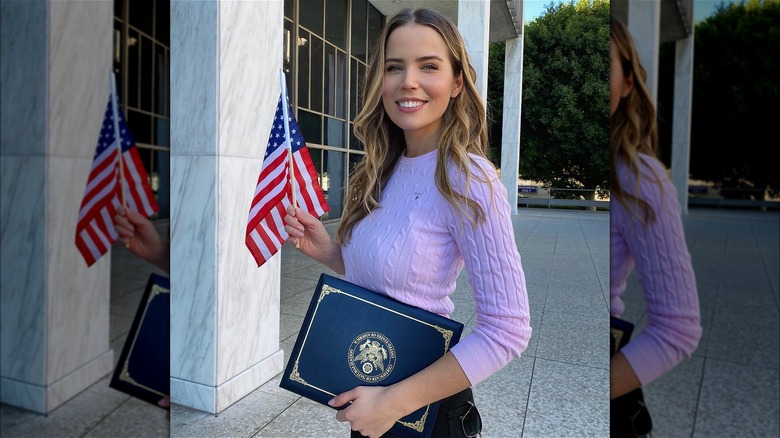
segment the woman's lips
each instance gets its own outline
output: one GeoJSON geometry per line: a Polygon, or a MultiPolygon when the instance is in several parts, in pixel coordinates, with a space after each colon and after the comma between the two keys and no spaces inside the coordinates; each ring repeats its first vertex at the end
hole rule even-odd
{"type": "Polygon", "coordinates": [[[415,100],[400,100],[396,102],[398,107],[401,112],[415,112],[421,109],[427,102],[422,100],[418,100],[414,99],[415,100]]]}

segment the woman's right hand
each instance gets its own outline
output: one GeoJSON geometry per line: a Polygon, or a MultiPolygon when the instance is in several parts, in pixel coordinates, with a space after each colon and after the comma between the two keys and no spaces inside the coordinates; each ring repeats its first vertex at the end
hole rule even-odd
{"type": "Polygon", "coordinates": [[[340,246],[333,242],[330,236],[321,221],[307,212],[296,207],[289,206],[285,218],[285,230],[289,235],[290,242],[296,246],[302,253],[327,266],[338,273],[343,274],[344,270],[343,260],[341,254],[340,246]]]}

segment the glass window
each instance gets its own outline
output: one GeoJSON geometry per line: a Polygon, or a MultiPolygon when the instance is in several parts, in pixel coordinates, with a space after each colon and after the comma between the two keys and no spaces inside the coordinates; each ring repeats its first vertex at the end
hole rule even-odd
{"type": "Polygon", "coordinates": [[[118,95],[131,132],[161,209],[156,218],[169,218],[169,151],[158,149],[170,147],[170,52],[168,47],[170,43],[170,0],[114,0],[114,68],[116,72],[118,95]]]}
{"type": "Polygon", "coordinates": [[[309,78],[311,58],[310,55],[311,37],[309,33],[299,28],[300,33],[297,44],[298,46],[298,105],[304,108],[310,108],[309,103],[309,78]]]}
{"type": "Polygon", "coordinates": [[[345,118],[346,116],[347,84],[347,54],[338,50],[336,52],[336,64],[335,113],[336,117],[345,118]]]}
{"type": "Polygon", "coordinates": [[[140,94],[140,109],[150,112],[153,112],[152,103],[154,70],[153,58],[154,56],[152,40],[144,36],[141,36],[141,46],[140,53],[141,57],[140,74],[139,73],[141,83],[140,94]]]}
{"type": "Polygon", "coordinates": [[[345,0],[327,0],[326,4],[325,25],[325,39],[329,42],[346,51],[347,9],[347,5],[345,0]]]}
{"type": "Polygon", "coordinates": [[[137,144],[140,143],[147,144],[153,144],[152,127],[152,118],[150,115],[139,112],[130,108],[127,112],[127,122],[132,136],[137,144]]]}
{"type": "Polygon", "coordinates": [[[293,19],[294,9],[294,7],[293,0],[284,0],[284,17],[291,20],[293,19]]]}
{"type": "Polygon", "coordinates": [[[329,115],[335,115],[336,98],[336,94],[344,91],[337,89],[336,80],[337,75],[336,70],[336,50],[332,45],[325,43],[325,85],[324,89],[325,93],[324,98],[324,112],[329,115]]]}
{"type": "Polygon", "coordinates": [[[323,112],[323,48],[323,41],[319,38],[313,35],[311,43],[310,87],[310,109],[319,112],[323,112]]]}
{"type": "Polygon", "coordinates": [[[299,0],[299,24],[311,31],[321,36],[323,35],[324,0],[307,0],[301,1],[299,0]]]}
{"type": "Polygon", "coordinates": [[[295,98],[292,81],[293,79],[293,48],[292,44],[294,36],[293,25],[291,21],[285,19],[284,22],[283,55],[283,71],[285,75],[288,92],[288,95],[292,104],[295,104],[295,98]]]}
{"type": "Polygon", "coordinates": [[[160,43],[166,46],[170,46],[170,1],[157,0],[155,6],[156,11],[155,24],[155,29],[154,38],[160,43]]]}
{"type": "Polygon", "coordinates": [[[343,196],[346,185],[344,167],[345,153],[329,150],[322,150],[322,166],[320,175],[322,182],[322,187],[326,197],[330,210],[323,219],[340,217],[343,210],[343,196]]]}
{"type": "Polygon", "coordinates": [[[369,4],[368,31],[368,43],[369,57],[374,50],[374,46],[378,38],[383,26],[384,22],[384,18],[380,12],[376,8],[369,4]]]}
{"type": "Polygon", "coordinates": [[[139,35],[136,31],[130,30],[128,34],[127,47],[128,52],[127,55],[128,63],[127,70],[128,74],[127,79],[127,90],[126,105],[129,107],[133,107],[137,108],[139,105],[138,94],[139,96],[139,85],[138,83],[140,75],[140,59],[139,48],[140,46],[139,35]]]}
{"type": "Polygon", "coordinates": [[[155,117],[155,133],[154,144],[160,146],[166,147],[170,147],[170,121],[166,119],[158,117],[155,117]]]}
{"type": "Polygon", "coordinates": [[[167,51],[161,44],[155,44],[155,95],[153,113],[161,115],[168,116],[169,106],[169,77],[167,61],[167,51]]]}
{"type": "Polygon", "coordinates": [[[342,121],[328,117],[325,118],[324,144],[329,146],[344,147],[346,146],[344,140],[344,131],[345,123],[342,121]]]}
{"type": "Polygon", "coordinates": [[[366,62],[366,40],[367,36],[366,32],[367,20],[367,2],[362,0],[352,1],[351,33],[351,54],[362,61],[366,62]]]}
{"type": "Polygon", "coordinates": [[[298,114],[298,118],[297,120],[306,144],[323,144],[322,139],[322,116],[306,111],[300,110],[298,114]]]}
{"type": "Polygon", "coordinates": [[[154,6],[153,4],[154,0],[133,0],[129,5],[129,24],[144,33],[150,36],[154,36],[153,26],[154,6]]]}

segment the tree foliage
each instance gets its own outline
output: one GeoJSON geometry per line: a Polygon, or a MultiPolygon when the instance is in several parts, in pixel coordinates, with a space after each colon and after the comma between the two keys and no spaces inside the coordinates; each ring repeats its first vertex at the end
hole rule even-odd
{"type": "MultiPolygon", "coordinates": [[[[722,194],[729,189],[757,189],[756,193],[732,191],[732,195],[762,199],[764,189],[776,194],[780,189],[780,173],[774,152],[778,139],[776,129],[780,120],[780,83],[777,78],[780,70],[780,0],[753,0],[745,3],[727,5],[721,4],[712,16],[697,24],[694,35],[694,64],[690,172],[692,178],[713,181],[721,185],[722,194]]],[[[666,130],[661,133],[671,138],[671,117],[666,117],[666,130]]],[[[666,70],[673,84],[673,67],[666,70]]],[[[660,105],[668,109],[673,105],[660,101],[660,105]]]]}
{"type": "Polygon", "coordinates": [[[488,66],[487,112],[489,125],[489,137],[490,153],[491,157],[495,163],[500,163],[501,140],[502,136],[504,80],[505,46],[504,42],[498,43],[490,43],[489,47],[488,66]]]}
{"type": "Polygon", "coordinates": [[[525,179],[537,180],[556,188],[598,188],[603,191],[608,189],[610,164],[609,139],[609,2],[605,0],[581,0],[576,3],[548,5],[546,13],[525,26],[522,118],[520,158],[520,176],[525,179]]]}

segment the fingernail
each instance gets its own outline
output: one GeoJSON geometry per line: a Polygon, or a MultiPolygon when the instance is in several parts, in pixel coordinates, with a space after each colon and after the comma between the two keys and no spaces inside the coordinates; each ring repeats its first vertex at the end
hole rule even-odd
{"type": "Polygon", "coordinates": [[[335,402],[335,397],[333,398],[332,399],[328,401],[328,405],[333,406],[335,402]]]}

